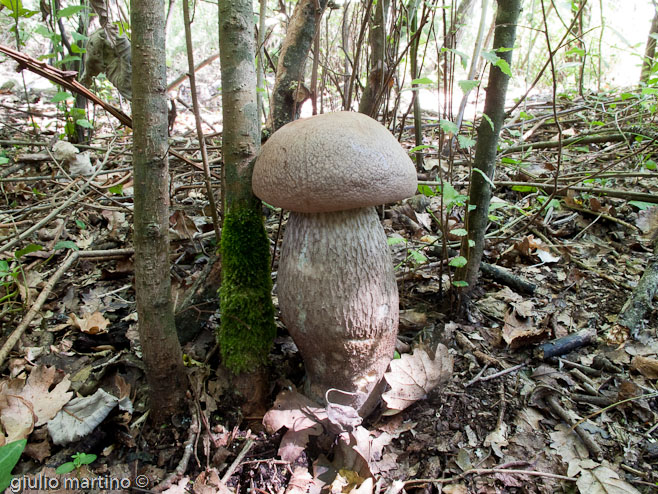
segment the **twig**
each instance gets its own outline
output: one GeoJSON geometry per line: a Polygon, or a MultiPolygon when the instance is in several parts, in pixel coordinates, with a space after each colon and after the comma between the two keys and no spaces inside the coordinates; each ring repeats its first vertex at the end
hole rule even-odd
{"type": "Polygon", "coordinates": [[[66,271],[68,270],[75,261],[81,257],[102,257],[123,255],[125,256],[133,254],[133,249],[114,249],[116,250],[94,251],[77,251],[70,253],[59,268],[49,280],[26,315],[6,341],[0,350],[0,367],[2,367],[9,353],[19,340],[31,322],[43,305],[55,285],[66,271]]]}
{"type": "Polygon", "coordinates": [[[89,187],[94,179],[102,170],[109,158],[112,146],[110,146],[103,160],[94,173],[79,189],[63,202],[60,206],[56,208],[44,218],[26,230],[17,235],[14,239],[1,246],[0,247],[0,254],[17,244],[22,240],[30,235],[39,229],[72,203],[89,187]]]}
{"type": "Polygon", "coordinates": [[[240,452],[234,461],[225,473],[221,481],[224,486],[231,476],[238,467],[246,455],[253,445],[254,443],[253,439],[248,439],[240,452]]]}
{"type": "Polygon", "coordinates": [[[537,476],[574,482],[578,480],[576,478],[545,472],[530,470],[504,469],[500,468],[492,468],[490,469],[470,469],[457,476],[443,479],[414,479],[403,482],[405,486],[413,484],[424,483],[440,483],[438,484],[452,483],[462,479],[469,475],[476,475],[478,476],[498,473],[537,476]]]}
{"type": "Polygon", "coordinates": [[[190,399],[188,402],[188,410],[192,421],[188,430],[188,436],[184,444],[184,453],[175,470],[156,486],[152,490],[152,492],[161,492],[171,487],[173,483],[181,479],[185,472],[194,449],[194,445],[199,433],[199,425],[198,418],[194,405],[190,399]]]}
{"type": "Polygon", "coordinates": [[[522,364],[519,364],[515,366],[511,367],[490,375],[483,377],[482,376],[484,369],[474,378],[470,381],[466,383],[464,387],[468,387],[477,382],[490,380],[501,376],[515,371],[525,367],[526,363],[522,364]]]}

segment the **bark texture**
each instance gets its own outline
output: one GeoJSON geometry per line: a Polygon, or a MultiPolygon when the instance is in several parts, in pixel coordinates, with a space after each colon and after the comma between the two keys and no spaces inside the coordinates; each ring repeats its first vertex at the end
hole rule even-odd
{"type": "Polygon", "coordinates": [[[330,213],[291,213],[284,238],[278,277],[278,294],[282,318],[299,349],[304,360],[308,378],[306,394],[322,403],[329,388],[356,393],[352,396],[334,393],[329,397],[331,401],[354,406],[364,417],[375,407],[379,398],[377,388],[394,353],[399,317],[397,286],[385,235],[374,208],[370,207],[330,213]]]}
{"type": "Polygon", "coordinates": [[[374,13],[370,20],[369,42],[370,50],[370,62],[368,78],[363,94],[359,103],[359,112],[375,118],[381,105],[381,98],[379,97],[383,92],[385,82],[388,77],[388,59],[386,51],[386,18],[391,0],[380,0],[375,4],[374,13]]]}
{"type": "Polygon", "coordinates": [[[143,0],[133,3],[131,12],[133,76],[132,82],[133,140],[133,155],[135,200],[134,215],[135,277],[139,332],[150,392],[151,418],[157,423],[162,423],[181,410],[187,385],[181,351],[176,332],[170,294],[170,275],[168,231],[169,223],[169,179],[167,153],[168,145],[168,114],[166,93],[164,7],[162,0],[143,0]]]}
{"type": "MultiPolygon", "coordinates": [[[[469,293],[475,286],[483,254],[485,233],[488,222],[488,210],[492,193],[491,187],[485,176],[491,180],[494,173],[498,139],[505,117],[505,103],[509,77],[496,66],[491,64],[486,92],[484,112],[489,118],[491,123],[483,117],[478,128],[477,139],[469,197],[469,205],[476,207],[470,210],[467,219],[468,235],[462,246],[463,255],[468,259],[468,264],[457,272],[456,278],[469,283],[463,293],[469,293]]],[[[511,66],[512,50],[515,41],[516,25],[521,7],[521,0],[498,0],[498,7],[495,20],[494,49],[504,48],[509,51],[499,51],[497,55],[511,66]]]]}
{"type": "Polygon", "coordinates": [[[235,373],[254,371],[265,362],[276,332],[271,294],[269,255],[269,243],[265,233],[260,202],[251,192],[251,180],[254,160],[260,148],[260,141],[256,95],[256,79],[253,14],[251,0],[221,0],[219,4],[220,24],[220,53],[222,82],[224,181],[224,220],[221,243],[222,271],[222,285],[220,290],[221,324],[218,336],[224,365],[235,373]]]}
{"type": "Polygon", "coordinates": [[[327,4],[327,0],[300,0],[294,9],[277,65],[275,83],[273,91],[273,102],[268,127],[272,133],[294,119],[299,106],[308,95],[308,90],[303,86],[305,64],[323,12],[327,4]]]}

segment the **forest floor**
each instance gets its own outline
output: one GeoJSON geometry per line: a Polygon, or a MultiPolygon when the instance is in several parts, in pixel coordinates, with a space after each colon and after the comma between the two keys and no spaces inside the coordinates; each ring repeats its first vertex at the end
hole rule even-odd
{"type": "MultiPolygon", "coordinates": [[[[452,248],[458,248],[472,148],[454,148],[451,159],[425,148],[422,195],[386,209],[383,221],[395,260],[401,300],[400,345],[417,401],[398,413],[378,410],[360,426],[332,428],[323,409],[316,410],[291,390],[302,386],[303,364],[282,323],[272,352],[266,406],[240,409],[226,389],[226,377],[219,369],[214,335],[218,314],[208,313],[201,334],[184,348],[193,394],[192,417],[155,431],[146,421],[146,386],[138,343],[131,251],[132,215],[130,132],[109,123],[97,130],[90,145],[66,163],[52,151],[65,121],[55,105],[33,97],[29,110],[19,88],[0,91],[0,194],[0,320],[3,344],[21,324],[30,324],[5,362],[0,380],[0,418],[6,441],[28,438],[10,492],[151,492],[159,485],[168,493],[238,492],[255,494],[440,492],[450,493],[650,493],[658,490],[658,310],[648,311],[643,329],[631,336],[616,324],[617,317],[649,263],[658,222],[658,176],[651,122],[656,102],[640,92],[559,100],[562,149],[550,102],[536,100],[511,115],[503,132],[485,261],[506,269],[518,283],[505,282],[485,271],[465,314],[456,316],[462,301],[450,294],[452,248]],[[82,454],[73,473],[58,476],[54,470],[79,453],[98,456],[88,466],[82,454]],[[104,251],[93,257],[80,257],[54,282],[54,274],[77,251],[104,251]],[[576,341],[568,352],[548,355],[567,335],[576,341]],[[132,488],[105,488],[97,483],[130,479],[132,488]],[[78,489],[63,489],[64,477],[88,483],[78,489]],[[592,135],[607,137],[568,144],[567,139],[592,135]],[[91,183],[85,168],[104,168],[91,183]],[[40,130],[35,136],[27,112],[31,112],[40,130]],[[61,488],[35,487],[40,478],[61,488]],[[436,359],[411,359],[435,350],[436,359]],[[438,172],[448,183],[439,193],[438,172]],[[536,142],[534,150],[521,145],[536,142]]],[[[213,237],[200,171],[172,158],[171,252],[174,300],[180,300],[213,255],[213,237]]],[[[173,136],[173,147],[197,160],[191,114],[180,113],[173,136]]],[[[268,210],[266,228],[280,251],[280,213],[268,210]]],[[[438,146],[438,127],[428,120],[425,145],[438,146]]],[[[219,147],[209,146],[213,164],[218,163],[219,147]]]]}

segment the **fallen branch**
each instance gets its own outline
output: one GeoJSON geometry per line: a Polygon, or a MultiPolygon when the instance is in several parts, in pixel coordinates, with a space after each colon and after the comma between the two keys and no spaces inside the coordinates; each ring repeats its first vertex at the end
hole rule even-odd
{"type": "Polygon", "coordinates": [[[509,469],[499,468],[492,468],[490,469],[471,469],[467,470],[461,474],[453,477],[442,479],[414,479],[403,482],[405,486],[414,484],[425,483],[436,483],[440,484],[453,483],[462,479],[470,475],[482,476],[483,475],[500,473],[505,474],[510,474],[536,476],[549,478],[573,482],[577,482],[576,478],[545,472],[530,470],[509,469]]]}
{"type": "Polygon", "coordinates": [[[540,345],[538,352],[538,357],[544,360],[564,355],[574,350],[587,345],[595,341],[596,337],[596,330],[589,328],[587,328],[582,330],[540,345]]]}

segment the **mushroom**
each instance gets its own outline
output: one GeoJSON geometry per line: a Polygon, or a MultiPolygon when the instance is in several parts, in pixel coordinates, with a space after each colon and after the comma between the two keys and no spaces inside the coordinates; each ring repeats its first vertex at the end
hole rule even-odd
{"type": "Polygon", "coordinates": [[[318,401],[323,401],[328,390],[339,390],[330,394],[332,403],[352,406],[364,417],[378,404],[383,374],[394,354],[399,314],[398,292],[386,236],[374,206],[403,199],[414,194],[417,184],[415,167],[405,151],[386,128],[366,115],[352,112],[335,112],[298,120],[281,127],[263,146],[254,168],[252,186],[255,195],[267,203],[291,211],[283,241],[278,272],[278,295],[281,317],[302,355],[307,373],[305,393],[318,401]]]}

